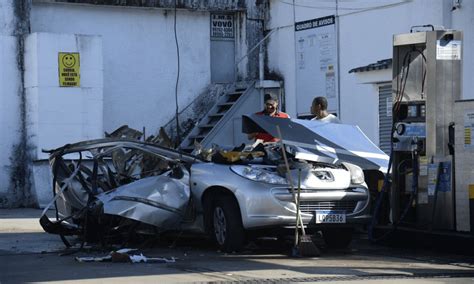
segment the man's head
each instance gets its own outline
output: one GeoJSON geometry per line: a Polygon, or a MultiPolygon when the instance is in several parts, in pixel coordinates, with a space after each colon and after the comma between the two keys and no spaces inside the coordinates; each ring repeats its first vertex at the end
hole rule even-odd
{"type": "Polygon", "coordinates": [[[313,100],[311,108],[311,114],[319,116],[320,114],[320,113],[327,110],[328,104],[327,99],[324,97],[317,97],[313,99],[313,100]]]}
{"type": "Polygon", "coordinates": [[[278,109],[278,96],[273,94],[268,93],[264,95],[264,102],[265,106],[264,108],[264,112],[269,115],[273,115],[273,114],[277,113],[278,109]]]}

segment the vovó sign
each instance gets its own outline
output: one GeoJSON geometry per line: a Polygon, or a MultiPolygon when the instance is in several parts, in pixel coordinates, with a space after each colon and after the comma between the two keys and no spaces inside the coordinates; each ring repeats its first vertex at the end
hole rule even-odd
{"type": "Polygon", "coordinates": [[[233,14],[211,14],[211,37],[216,38],[234,38],[234,19],[233,14]]]}

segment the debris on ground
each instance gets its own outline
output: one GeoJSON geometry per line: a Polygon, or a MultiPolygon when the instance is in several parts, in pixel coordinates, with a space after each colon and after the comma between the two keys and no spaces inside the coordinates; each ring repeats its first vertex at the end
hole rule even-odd
{"type": "Polygon", "coordinates": [[[75,260],[79,262],[107,262],[122,263],[126,262],[133,263],[175,263],[177,258],[171,257],[172,258],[149,257],[143,255],[143,253],[138,253],[138,249],[131,249],[125,248],[127,249],[122,249],[115,251],[110,252],[108,255],[104,256],[96,257],[92,256],[80,257],[75,257],[75,260]]]}

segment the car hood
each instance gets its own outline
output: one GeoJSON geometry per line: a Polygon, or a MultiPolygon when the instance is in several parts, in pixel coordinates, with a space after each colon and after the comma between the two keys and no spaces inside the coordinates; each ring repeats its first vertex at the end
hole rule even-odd
{"type": "Polygon", "coordinates": [[[253,114],[248,116],[243,116],[243,120],[242,129],[244,133],[261,132],[266,132],[275,137],[281,138],[284,144],[292,146],[292,151],[296,158],[314,161],[320,161],[328,163],[333,163],[348,162],[359,166],[363,169],[370,170],[379,170],[384,173],[387,172],[389,156],[379,149],[361,130],[358,126],[345,124],[323,123],[318,121],[295,119],[285,119],[253,114]]]}

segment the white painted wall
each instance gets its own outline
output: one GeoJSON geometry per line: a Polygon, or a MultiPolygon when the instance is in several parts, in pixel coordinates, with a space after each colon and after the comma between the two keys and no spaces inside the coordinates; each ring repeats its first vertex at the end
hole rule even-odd
{"type": "Polygon", "coordinates": [[[455,103],[454,112],[454,121],[457,126],[461,126],[455,128],[455,137],[459,137],[455,141],[455,151],[456,155],[455,160],[455,169],[456,193],[455,197],[456,211],[456,231],[471,231],[472,229],[470,225],[472,216],[470,212],[470,205],[471,199],[469,198],[470,194],[470,188],[474,182],[474,149],[468,146],[466,147],[464,139],[465,135],[465,127],[463,127],[467,121],[466,120],[466,113],[474,113],[474,101],[470,100],[471,101],[463,101],[455,103]]]}
{"type": "Polygon", "coordinates": [[[48,159],[48,154],[42,153],[42,149],[53,149],[68,143],[72,143],[85,140],[101,138],[103,134],[103,82],[102,45],[100,36],[92,36],[67,34],[33,33],[28,36],[25,43],[25,82],[29,139],[31,147],[35,147],[32,159],[48,159]],[[58,60],[58,52],[79,52],[80,66],[80,87],[59,87],[58,60]]]}
{"type": "Polygon", "coordinates": [[[20,117],[19,112],[20,98],[19,94],[20,90],[20,75],[16,59],[17,37],[1,35],[0,38],[0,123],[0,131],[1,135],[0,144],[0,193],[4,193],[8,190],[10,179],[10,170],[12,154],[14,145],[19,142],[19,137],[20,117]]]}
{"type": "MultiPolygon", "coordinates": [[[[173,14],[171,10],[118,7],[107,7],[86,5],[37,3],[32,6],[31,19],[32,32],[98,35],[102,36],[104,73],[103,89],[104,93],[103,122],[104,130],[109,132],[124,124],[139,129],[146,127],[148,133],[153,133],[162,125],[174,117],[175,109],[174,89],[177,70],[177,60],[173,29],[173,14]]],[[[178,97],[181,110],[185,106],[210,83],[210,62],[209,13],[201,12],[178,11],[177,20],[177,30],[180,49],[181,70],[178,97]]]]}
{"type": "Polygon", "coordinates": [[[1,14],[0,19],[0,35],[13,35],[15,28],[15,22],[14,9],[13,5],[15,0],[4,0],[0,1],[0,10],[1,14]]]}
{"type": "Polygon", "coordinates": [[[452,14],[452,28],[458,30],[462,30],[464,39],[463,46],[463,99],[474,99],[474,27],[474,1],[462,1],[462,4],[460,8],[453,11],[452,14]]]}
{"type": "Polygon", "coordinates": [[[0,4],[0,100],[0,180],[0,193],[6,193],[10,185],[10,174],[11,160],[14,145],[19,142],[19,137],[20,117],[19,113],[20,98],[19,94],[20,88],[20,75],[17,62],[17,38],[13,36],[15,27],[13,5],[13,1],[1,1],[0,4]]]}
{"type": "MultiPolygon", "coordinates": [[[[460,10],[451,12],[451,0],[415,0],[411,1],[385,0],[375,1],[355,0],[353,1],[339,1],[338,12],[340,23],[340,76],[341,118],[344,123],[358,124],[373,142],[378,143],[378,98],[374,88],[367,84],[361,84],[355,75],[347,73],[350,69],[392,57],[392,38],[394,34],[408,33],[411,26],[429,24],[451,28],[459,29],[464,31],[464,79],[470,83],[464,83],[464,98],[474,97],[474,92],[465,90],[472,90],[474,82],[468,79],[473,77],[474,73],[472,54],[474,49],[473,36],[474,1],[463,1],[463,6],[460,10]],[[364,10],[376,6],[382,8],[364,10]]],[[[285,80],[285,89],[288,112],[292,115],[296,115],[295,81],[294,28],[282,28],[271,36],[268,46],[268,62],[270,70],[282,74],[285,80]]],[[[316,18],[328,15],[336,14],[335,1],[324,1],[296,0],[295,13],[297,22],[316,18]]],[[[292,0],[271,0],[269,29],[293,24],[293,11],[292,0]]]]}

